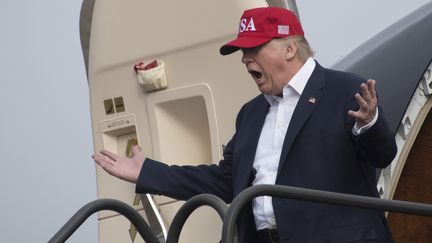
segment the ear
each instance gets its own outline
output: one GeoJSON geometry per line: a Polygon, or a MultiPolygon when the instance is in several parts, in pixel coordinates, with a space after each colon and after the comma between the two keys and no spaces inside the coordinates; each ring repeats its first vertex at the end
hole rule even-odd
{"type": "Polygon", "coordinates": [[[286,46],[285,53],[285,57],[287,61],[289,61],[293,59],[296,56],[298,49],[297,43],[294,41],[289,41],[286,46]]]}

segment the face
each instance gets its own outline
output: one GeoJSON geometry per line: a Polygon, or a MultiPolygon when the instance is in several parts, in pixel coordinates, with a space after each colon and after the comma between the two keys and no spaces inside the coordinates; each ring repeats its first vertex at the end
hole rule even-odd
{"type": "Polygon", "coordinates": [[[289,64],[287,57],[288,48],[281,43],[275,40],[272,40],[259,47],[253,48],[242,49],[243,54],[242,61],[246,66],[247,70],[250,74],[261,92],[268,95],[277,95],[282,93],[283,87],[287,84],[290,79],[289,64]]]}

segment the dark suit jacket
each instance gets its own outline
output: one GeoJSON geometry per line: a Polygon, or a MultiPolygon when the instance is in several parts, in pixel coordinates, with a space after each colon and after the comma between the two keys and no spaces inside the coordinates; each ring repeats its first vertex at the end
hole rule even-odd
{"type": "MultiPolygon", "coordinates": [[[[376,124],[360,136],[351,135],[355,121],[347,115],[348,110],[358,110],[358,105],[353,95],[359,91],[360,84],[366,81],[354,74],[326,69],[317,64],[296,107],[287,131],[280,159],[276,184],[369,196],[378,198],[375,169],[386,167],[392,160],[397,152],[394,138],[383,117],[383,111],[379,109],[379,116],[376,124]],[[315,103],[308,101],[311,97],[315,98],[315,103]]],[[[169,166],[150,159],[145,160],[135,191],[165,195],[175,198],[185,200],[197,194],[204,193],[214,194],[229,202],[244,189],[250,186],[253,179],[252,166],[259,137],[269,106],[263,95],[259,95],[244,105],[238,115],[236,122],[236,132],[224,150],[224,159],[217,165],[185,166],[169,166]]],[[[377,242],[392,242],[383,212],[279,198],[273,198],[273,206],[281,242],[317,243],[326,242],[377,242]]],[[[250,243],[257,242],[256,229],[250,204],[240,215],[238,222],[239,238],[241,243],[250,243]]]]}

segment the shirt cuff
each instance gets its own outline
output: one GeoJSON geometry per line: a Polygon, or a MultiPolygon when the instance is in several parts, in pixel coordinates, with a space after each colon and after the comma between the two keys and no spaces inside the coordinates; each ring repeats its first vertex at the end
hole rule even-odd
{"type": "Polygon", "coordinates": [[[357,136],[360,135],[366,131],[375,124],[378,118],[378,108],[376,108],[376,111],[374,119],[369,123],[359,128],[357,122],[355,124],[352,130],[353,135],[357,136]]]}

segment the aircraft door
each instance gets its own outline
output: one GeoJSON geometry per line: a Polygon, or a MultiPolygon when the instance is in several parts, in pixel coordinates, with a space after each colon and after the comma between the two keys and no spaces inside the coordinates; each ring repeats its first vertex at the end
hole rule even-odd
{"type": "MultiPolygon", "coordinates": [[[[222,58],[218,52],[220,46],[238,34],[235,24],[244,9],[267,5],[266,1],[260,0],[240,1],[224,0],[211,2],[194,0],[178,2],[155,1],[151,2],[135,0],[126,2],[112,0],[94,1],[88,64],[88,72],[94,145],[95,151],[106,149],[118,154],[128,156],[132,145],[139,144],[146,156],[169,164],[190,165],[218,163],[222,156],[222,144],[228,142],[233,134],[236,115],[242,105],[259,93],[241,61],[241,52],[222,58]],[[160,85],[150,84],[151,92],[138,72],[134,72],[134,66],[141,62],[145,65],[153,63],[163,63],[165,79],[160,85]]],[[[183,202],[161,196],[142,195],[136,196],[134,185],[112,177],[97,167],[98,198],[116,198],[132,206],[144,216],[159,236],[163,236],[176,212],[183,202]]],[[[197,243],[202,242],[219,242],[221,235],[222,223],[217,213],[207,207],[202,207],[192,214],[184,226],[179,242],[197,243]]],[[[112,212],[100,212],[99,217],[99,241],[104,243],[117,242],[143,242],[129,222],[121,216],[112,212]]]]}

